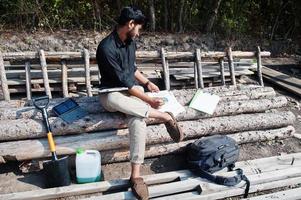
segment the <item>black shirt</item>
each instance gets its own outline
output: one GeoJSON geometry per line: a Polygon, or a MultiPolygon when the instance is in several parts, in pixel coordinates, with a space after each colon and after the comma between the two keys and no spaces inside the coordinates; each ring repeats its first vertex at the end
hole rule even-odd
{"type": "Polygon", "coordinates": [[[134,74],[137,69],[135,63],[135,59],[136,59],[135,55],[136,47],[135,43],[131,38],[124,43],[120,40],[119,36],[116,30],[109,35],[101,41],[97,48],[96,57],[99,68],[99,70],[101,77],[101,82],[100,87],[106,88],[119,87],[125,87],[132,88],[136,83],[134,74]]]}

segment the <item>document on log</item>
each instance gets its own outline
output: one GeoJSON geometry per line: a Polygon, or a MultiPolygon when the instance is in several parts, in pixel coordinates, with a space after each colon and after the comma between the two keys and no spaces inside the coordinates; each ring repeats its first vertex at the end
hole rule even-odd
{"type": "Polygon", "coordinates": [[[184,106],[181,105],[177,100],[174,95],[171,91],[164,90],[162,91],[150,93],[146,93],[151,97],[158,97],[163,99],[164,103],[158,110],[162,112],[169,112],[173,113],[174,116],[176,116],[182,112],[186,111],[185,110],[184,106]]]}
{"type": "Polygon", "coordinates": [[[214,112],[219,101],[220,97],[217,95],[203,92],[200,88],[195,94],[189,105],[189,107],[190,107],[199,111],[212,115],[214,112]]]}

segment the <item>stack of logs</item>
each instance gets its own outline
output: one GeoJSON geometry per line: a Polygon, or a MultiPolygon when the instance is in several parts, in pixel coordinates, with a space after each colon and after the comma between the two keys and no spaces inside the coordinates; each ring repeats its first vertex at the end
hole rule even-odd
{"type": "MultiPolygon", "coordinates": [[[[152,157],[182,151],[184,146],[198,138],[205,136],[217,134],[227,134],[239,143],[245,143],[259,141],[272,140],[276,138],[284,138],[292,136],[294,132],[292,125],[295,119],[294,113],[287,111],[282,111],[283,107],[287,106],[287,99],[283,96],[276,96],[275,91],[270,87],[264,87],[256,85],[239,85],[235,86],[227,86],[204,88],[203,91],[212,93],[220,96],[220,101],[213,115],[209,115],[192,109],[187,106],[197,89],[192,89],[172,90],[177,100],[184,106],[186,111],[178,115],[177,118],[185,134],[185,141],[178,143],[173,143],[170,138],[163,124],[159,121],[148,119],[145,157],[152,157]]],[[[87,149],[96,149],[100,151],[102,155],[102,163],[108,163],[128,160],[129,154],[129,139],[126,116],[120,113],[110,113],[105,111],[98,101],[98,97],[81,97],[75,99],[83,109],[89,112],[89,115],[69,125],[61,119],[55,116],[51,111],[52,107],[65,99],[51,99],[49,112],[51,128],[55,136],[58,155],[68,155],[75,154],[76,149],[80,147],[87,149]]],[[[16,100],[0,102],[0,163],[4,163],[15,160],[19,161],[35,159],[44,159],[50,156],[45,128],[42,122],[41,114],[34,109],[28,102],[16,100]]]]}

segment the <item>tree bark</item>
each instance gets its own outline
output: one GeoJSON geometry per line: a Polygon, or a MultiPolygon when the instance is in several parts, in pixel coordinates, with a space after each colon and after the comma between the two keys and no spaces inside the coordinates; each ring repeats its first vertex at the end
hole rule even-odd
{"type": "Polygon", "coordinates": [[[184,29],[183,26],[183,16],[184,10],[185,0],[181,0],[180,2],[178,21],[178,26],[179,24],[178,28],[179,27],[178,31],[181,33],[182,33],[184,29]]]}
{"type": "Polygon", "coordinates": [[[169,14],[168,9],[168,0],[164,0],[164,29],[166,33],[168,30],[168,20],[169,22],[168,17],[169,14]]]}
{"type": "MultiPolygon", "coordinates": [[[[23,107],[21,108],[0,108],[0,120],[5,120],[26,119],[42,119],[40,112],[39,112],[33,107],[23,107]]],[[[220,97],[220,104],[223,102],[227,102],[232,101],[230,102],[241,101],[249,100],[264,99],[271,99],[276,96],[274,92],[267,92],[259,93],[251,92],[253,93],[235,95],[231,95],[222,97],[220,97]]],[[[90,101],[90,100],[86,102],[80,102],[79,105],[82,108],[90,114],[98,114],[102,113],[107,112],[98,101],[90,101]]],[[[52,112],[53,105],[51,105],[48,110],[49,117],[55,117],[56,115],[52,112]]],[[[189,100],[184,99],[180,102],[185,105],[190,101],[189,100]]],[[[93,99],[97,99],[99,98],[95,98],[93,99]]]]}
{"type": "MultiPolygon", "coordinates": [[[[188,117],[200,120],[180,122],[178,123],[182,125],[186,133],[189,130],[197,132],[203,131],[207,132],[214,131],[227,132],[251,130],[255,130],[267,128],[275,128],[292,124],[295,119],[294,113],[289,112],[263,113],[247,114],[208,118],[199,114],[199,112],[195,112],[197,115],[188,112],[190,116],[188,117]],[[267,121],[268,118],[271,121],[267,121]]],[[[49,118],[53,134],[58,135],[80,134],[81,133],[127,128],[127,120],[123,114],[113,113],[108,113],[101,115],[90,115],[71,124],[68,124],[59,118],[49,118]]],[[[0,127],[1,131],[0,136],[0,141],[15,140],[34,138],[45,137],[47,133],[42,120],[22,119],[18,120],[4,120],[0,122],[0,127]]],[[[148,132],[152,132],[157,129],[164,132],[166,130],[163,124],[159,125],[148,126],[148,132]]],[[[146,123],[151,124],[157,123],[159,122],[151,119],[146,123]]],[[[186,120],[192,120],[185,117],[182,117],[186,120]]]]}
{"type": "Polygon", "coordinates": [[[215,20],[217,16],[219,7],[222,0],[214,0],[212,4],[213,4],[211,10],[209,12],[208,16],[208,20],[205,26],[205,32],[207,33],[211,31],[214,24],[215,20]]]}
{"type": "MultiPolygon", "coordinates": [[[[57,152],[58,155],[62,155],[75,154],[77,148],[81,147],[85,149],[95,149],[101,151],[102,157],[102,163],[121,161],[127,160],[129,153],[128,149],[129,144],[128,136],[124,130],[123,130],[121,134],[108,133],[105,135],[97,133],[89,134],[84,134],[77,136],[61,136],[56,138],[57,152]]],[[[28,140],[9,142],[0,143],[0,164],[15,160],[19,161],[33,159],[44,158],[50,156],[47,139],[37,139],[35,140],[28,140]]],[[[155,132],[148,132],[146,141],[147,145],[145,155],[145,157],[151,157],[175,152],[180,150],[189,143],[195,140],[191,138],[198,138],[203,136],[217,134],[217,132],[208,133],[189,131],[189,134],[186,134],[185,141],[178,143],[163,143],[171,141],[167,133],[158,130],[155,132]]],[[[294,127],[289,126],[282,128],[267,130],[251,131],[241,132],[229,135],[239,143],[243,143],[270,140],[277,138],[282,138],[291,137],[294,133],[294,127]]]]}
{"type": "MultiPolygon", "coordinates": [[[[258,131],[250,131],[237,133],[229,135],[228,136],[232,138],[239,144],[241,144],[261,141],[265,141],[277,139],[283,139],[291,137],[295,131],[294,127],[289,126],[287,127],[278,129],[258,131]]],[[[196,139],[185,141],[179,143],[159,144],[147,146],[145,152],[145,158],[167,155],[168,154],[174,154],[181,153],[185,152],[185,147],[190,143],[194,142],[196,139]]],[[[113,150],[102,151],[102,163],[106,164],[111,163],[117,162],[128,161],[130,152],[127,148],[122,150],[118,149],[113,150]]]]}
{"type": "MultiPolygon", "coordinates": [[[[256,96],[256,93],[275,93],[274,89],[270,87],[261,87],[257,85],[237,85],[237,87],[231,86],[216,87],[204,88],[203,91],[206,92],[213,93],[221,96],[236,95],[234,96],[239,95],[253,93],[252,97],[253,96],[256,96]]],[[[25,106],[32,106],[32,105],[31,101],[17,100],[12,100],[7,102],[5,101],[0,101],[0,108],[19,108],[25,106]]],[[[182,90],[172,90],[172,91],[176,97],[176,99],[179,92],[180,94],[178,95],[182,96],[181,91],[183,91],[183,95],[187,96],[188,95],[189,95],[191,99],[192,97],[196,91],[195,89],[186,89],[182,90]]],[[[72,98],[78,103],[88,103],[95,102],[99,101],[97,96],[94,97],[88,97],[72,98]]],[[[51,99],[49,105],[50,106],[54,106],[68,99],[66,98],[58,98],[54,99],[51,99]]]]}
{"type": "Polygon", "coordinates": [[[153,33],[156,29],[156,20],[155,13],[154,0],[148,0],[149,7],[150,17],[150,26],[152,32],[153,30],[153,33]]]}

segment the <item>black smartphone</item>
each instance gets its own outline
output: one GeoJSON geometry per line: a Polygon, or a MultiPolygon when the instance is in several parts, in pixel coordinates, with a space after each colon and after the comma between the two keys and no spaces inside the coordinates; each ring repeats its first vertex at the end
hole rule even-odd
{"type": "Polygon", "coordinates": [[[73,99],[67,99],[67,100],[54,107],[53,108],[54,113],[58,116],[59,116],[77,107],[78,107],[77,101],[76,103],[73,99]]]}

